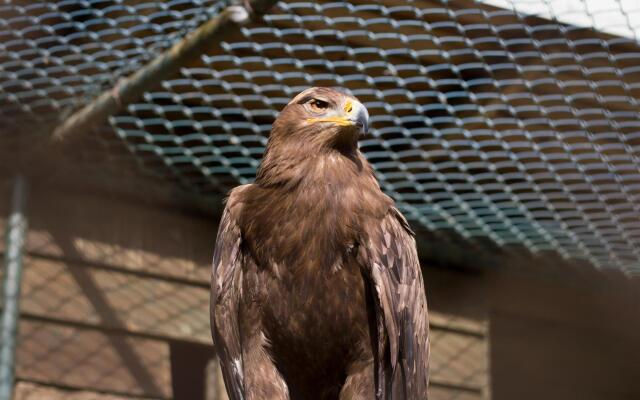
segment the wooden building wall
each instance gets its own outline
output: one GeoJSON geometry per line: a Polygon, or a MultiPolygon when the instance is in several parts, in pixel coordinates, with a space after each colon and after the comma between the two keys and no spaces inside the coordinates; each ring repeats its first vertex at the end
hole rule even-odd
{"type": "MultiPolygon", "coordinates": [[[[22,286],[20,331],[16,371],[18,380],[16,400],[96,399],[100,400],[150,398],[157,399],[196,400],[206,389],[198,387],[206,378],[211,383],[220,377],[206,365],[212,354],[208,315],[208,285],[213,242],[217,228],[215,218],[183,211],[176,207],[152,201],[129,200],[105,194],[34,186],[31,190],[28,203],[29,226],[22,286]]],[[[488,344],[485,295],[477,276],[426,268],[433,331],[432,400],[488,398],[488,344]]],[[[6,191],[0,205],[0,224],[3,232],[8,209],[6,191]]],[[[209,384],[209,398],[215,398],[218,386],[209,384]]]]}
{"type": "MultiPolygon", "coordinates": [[[[55,400],[176,399],[219,398],[220,378],[214,367],[208,319],[208,281],[212,244],[216,231],[216,218],[183,210],[165,203],[70,190],[35,187],[31,191],[28,206],[29,227],[22,289],[16,396],[20,400],[55,400]]],[[[432,267],[428,261],[423,262],[430,306],[433,343],[431,400],[464,399],[526,400],[531,399],[629,400],[640,398],[640,282],[611,271],[604,272],[532,260],[527,264],[515,263],[509,267],[461,272],[432,267]]],[[[4,250],[4,230],[8,210],[9,186],[0,185],[0,253],[4,250]]]]}
{"type": "Polygon", "coordinates": [[[491,342],[490,349],[492,390],[494,400],[627,400],[640,399],[640,279],[627,277],[616,271],[596,271],[587,267],[573,268],[566,266],[558,267],[551,265],[530,265],[516,267],[495,275],[489,282],[491,296],[490,319],[491,342]]]}

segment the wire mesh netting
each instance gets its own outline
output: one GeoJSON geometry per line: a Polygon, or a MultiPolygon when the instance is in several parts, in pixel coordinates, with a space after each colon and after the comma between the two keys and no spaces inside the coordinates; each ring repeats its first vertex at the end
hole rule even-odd
{"type": "MultiPolygon", "coordinates": [[[[254,177],[273,119],[290,98],[308,86],[345,86],[370,109],[372,131],[359,145],[377,172],[382,188],[393,197],[413,223],[431,231],[448,230],[465,239],[488,238],[498,246],[521,245],[534,252],[552,250],[565,256],[587,259],[597,266],[638,271],[640,258],[640,192],[638,99],[640,95],[640,47],[637,40],[639,8],[630,1],[602,4],[589,0],[498,1],[431,1],[281,2],[260,21],[246,26],[220,43],[213,43],[197,62],[183,66],[179,76],[163,82],[109,121],[116,134],[146,167],[203,193],[223,192],[254,177]]],[[[178,0],[165,2],[98,0],[92,1],[10,2],[0,7],[0,94],[4,136],[28,121],[43,125],[58,123],[74,109],[117,83],[119,78],[130,73],[225,6],[219,2],[178,0]]]]}

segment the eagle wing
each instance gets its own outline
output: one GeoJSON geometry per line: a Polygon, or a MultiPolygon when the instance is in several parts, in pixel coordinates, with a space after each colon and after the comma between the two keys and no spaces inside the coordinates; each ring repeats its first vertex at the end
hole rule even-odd
{"type": "Polygon", "coordinates": [[[242,271],[243,258],[241,248],[242,239],[240,229],[234,216],[241,205],[235,200],[239,191],[238,188],[233,190],[228,200],[220,223],[215,246],[212,271],[210,309],[211,329],[215,347],[219,358],[226,387],[231,400],[244,400],[244,391],[242,353],[238,323],[238,312],[241,293],[242,271]]]}
{"type": "Polygon", "coordinates": [[[368,239],[359,255],[361,264],[369,278],[375,298],[375,304],[378,338],[376,364],[377,388],[376,399],[401,399],[422,400],[427,399],[429,348],[429,337],[428,314],[424,286],[413,234],[407,222],[397,209],[393,207],[380,224],[370,230],[368,239]]]}

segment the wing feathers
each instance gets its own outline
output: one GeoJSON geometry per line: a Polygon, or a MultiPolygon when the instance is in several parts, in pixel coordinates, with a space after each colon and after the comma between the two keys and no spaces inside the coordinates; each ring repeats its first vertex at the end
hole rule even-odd
{"type": "MultiPolygon", "coordinates": [[[[370,227],[364,245],[359,247],[358,258],[370,282],[375,298],[378,339],[376,365],[377,398],[399,400],[427,400],[429,348],[429,337],[427,307],[421,271],[412,234],[405,220],[394,207],[388,214],[378,226],[370,227]]],[[[224,378],[231,400],[245,400],[241,346],[237,320],[241,289],[243,258],[241,248],[242,235],[234,216],[234,207],[240,207],[234,200],[234,194],[239,188],[232,192],[221,221],[215,248],[211,293],[211,324],[215,345],[220,358],[224,378]]]]}
{"type": "Polygon", "coordinates": [[[378,330],[383,330],[385,335],[379,337],[378,348],[387,348],[389,357],[378,356],[378,380],[378,399],[401,399],[422,400],[427,398],[429,347],[429,340],[427,306],[420,267],[412,232],[407,223],[397,209],[393,208],[378,227],[374,227],[370,233],[368,244],[364,250],[362,264],[368,272],[377,296],[377,306],[378,330]],[[380,371],[385,371],[383,377],[380,371]]]}
{"type": "Polygon", "coordinates": [[[233,215],[234,208],[239,207],[234,200],[234,193],[238,194],[238,188],[231,193],[221,220],[216,241],[212,268],[211,291],[211,326],[214,343],[220,362],[226,387],[231,400],[244,400],[244,384],[241,345],[237,319],[239,302],[241,294],[242,267],[241,236],[240,230],[233,215]]]}

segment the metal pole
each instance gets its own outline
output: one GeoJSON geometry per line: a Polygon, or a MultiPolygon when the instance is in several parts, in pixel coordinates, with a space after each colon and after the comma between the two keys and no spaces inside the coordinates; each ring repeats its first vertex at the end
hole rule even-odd
{"type": "Polygon", "coordinates": [[[54,130],[52,137],[54,143],[59,143],[74,135],[90,132],[91,128],[95,127],[106,121],[108,117],[120,111],[130,103],[138,99],[155,84],[177,73],[183,65],[199,56],[210,46],[214,40],[221,40],[223,36],[239,26],[248,22],[253,18],[260,18],[277,0],[245,0],[243,5],[231,5],[188,35],[181,41],[133,74],[119,81],[115,87],[103,93],[88,105],[76,112],[54,130]]]}
{"type": "Polygon", "coordinates": [[[12,209],[7,228],[5,263],[6,267],[4,281],[2,318],[0,328],[0,400],[11,400],[14,386],[14,365],[18,324],[23,250],[27,221],[25,214],[26,184],[23,177],[18,176],[15,181],[12,202],[12,209]]]}

